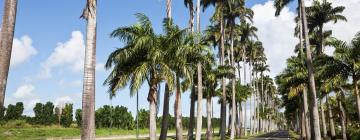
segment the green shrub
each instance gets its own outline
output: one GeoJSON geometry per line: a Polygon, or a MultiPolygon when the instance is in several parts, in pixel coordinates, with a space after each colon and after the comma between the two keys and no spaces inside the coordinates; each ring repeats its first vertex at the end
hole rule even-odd
{"type": "Polygon", "coordinates": [[[32,127],[31,125],[26,122],[26,120],[11,120],[7,122],[2,126],[5,128],[28,128],[32,127]]]}

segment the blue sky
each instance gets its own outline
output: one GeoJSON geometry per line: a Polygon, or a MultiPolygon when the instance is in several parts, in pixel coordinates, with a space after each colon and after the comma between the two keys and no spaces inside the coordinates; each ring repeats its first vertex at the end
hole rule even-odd
{"type": "MultiPolygon", "coordinates": [[[[6,104],[23,101],[26,107],[25,114],[32,114],[32,107],[35,102],[43,102],[50,101],[59,103],[64,102],[70,102],[74,103],[74,108],[81,108],[82,78],[82,63],[81,59],[84,54],[83,38],[85,34],[86,22],[79,18],[85,4],[85,0],[41,0],[32,1],[24,0],[19,0],[15,34],[14,48],[17,55],[13,55],[6,93],[6,104]]],[[[96,76],[96,107],[111,103],[106,92],[108,90],[102,84],[108,72],[102,68],[109,53],[122,46],[120,41],[109,37],[110,32],[118,27],[131,25],[137,22],[134,13],[143,13],[150,17],[157,32],[161,34],[161,28],[162,20],[165,16],[165,0],[99,0],[98,4],[97,47],[97,60],[98,66],[96,76]]],[[[252,8],[255,12],[254,24],[259,26],[260,40],[264,41],[265,49],[276,54],[273,56],[269,56],[270,66],[275,67],[274,72],[270,73],[271,77],[275,75],[285,66],[279,62],[284,63],[286,58],[290,56],[293,49],[293,45],[296,44],[296,39],[292,37],[293,27],[294,8],[295,4],[291,4],[290,9],[285,9],[283,15],[277,18],[273,17],[272,1],[264,0],[249,0],[247,6],[252,8]],[[273,36],[273,32],[281,34],[285,34],[284,38],[273,36]]],[[[182,0],[173,0],[173,16],[175,23],[185,28],[188,23],[188,11],[185,7],[182,0]]],[[[127,107],[135,114],[136,98],[130,98],[129,90],[121,90],[113,101],[113,105],[122,105],[127,107]]],[[[140,97],[140,108],[148,108],[147,95],[148,88],[145,84],[139,93],[140,97]]],[[[203,29],[209,24],[209,18],[213,11],[213,7],[201,14],[201,25],[203,29]]],[[[189,111],[189,97],[188,93],[183,93],[183,115],[188,117],[189,111]]],[[[170,102],[171,106],[170,111],[173,115],[173,97],[170,102]]],[[[354,3],[346,3],[349,4],[359,4],[360,2],[356,0],[350,0],[354,3]]],[[[219,109],[215,106],[215,115],[218,114],[219,109]]],[[[3,8],[3,3],[0,3],[0,7],[3,8]]],[[[0,13],[2,16],[2,9],[0,13]]]]}

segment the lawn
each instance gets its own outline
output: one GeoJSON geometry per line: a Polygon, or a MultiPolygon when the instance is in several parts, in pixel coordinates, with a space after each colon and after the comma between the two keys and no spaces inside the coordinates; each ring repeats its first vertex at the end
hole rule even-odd
{"type": "MultiPolygon", "coordinates": [[[[80,129],[78,128],[65,128],[53,126],[52,127],[48,127],[28,128],[0,128],[0,139],[3,140],[8,140],[27,139],[35,139],[58,138],[79,138],[80,136],[80,129]]],[[[111,136],[124,135],[134,135],[136,134],[136,130],[131,130],[111,129],[107,129],[103,128],[105,129],[96,129],[96,136],[101,137],[111,136]]],[[[140,131],[139,129],[139,134],[148,134],[149,131],[146,129],[141,129],[140,131]]],[[[169,133],[175,132],[175,130],[169,130],[169,133]]]]}

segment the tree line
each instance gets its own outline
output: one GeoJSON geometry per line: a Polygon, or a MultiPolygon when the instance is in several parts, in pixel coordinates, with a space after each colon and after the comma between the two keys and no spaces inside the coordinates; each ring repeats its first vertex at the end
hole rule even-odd
{"type": "MultiPolygon", "coordinates": [[[[294,20],[297,24],[295,31],[295,36],[299,39],[299,43],[295,47],[294,52],[297,54],[287,59],[287,66],[276,78],[279,93],[282,97],[283,102],[282,105],[285,109],[285,115],[287,122],[289,128],[297,131],[303,139],[319,140],[322,138],[328,138],[335,139],[340,138],[344,140],[351,139],[360,139],[360,97],[359,93],[360,61],[360,31],[349,42],[343,41],[333,36],[332,27],[324,28],[324,26],[330,23],[347,22],[347,18],[342,14],[346,7],[342,6],[335,6],[330,2],[326,0],[313,1],[310,6],[304,6],[303,0],[299,1],[299,6],[298,15],[294,20]],[[325,53],[325,47],[330,47],[335,50],[329,54],[325,53]]],[[[274,2],[277,9],[277,16],[281,10],[290,1],[282,0],[277,0],[274,2]]]]}
{"type": "MultiPolygon", "coordinates": [[[[73,110],[73,104],[66,104],[62,107],[55,107],[52,102],[41,103],[37,103],[33,109],[34,115],[33,117],[23,115],[24,107],[23,102],[19,102],[14,105],[13,104],[9,104],[5,111],[4,115],[0,116],[0,124],[5,124],[10,121],[15,120],[24,120],[28,123],[32,125],[42,125],[46,126],[55,125],[60,125],[64,127],[70,127],[75,124],[77,127],[81,127],[82,123],[82,118],[81,116],[82,110],[80,109],[73,110]]],[[[122,106],[113,106],[105,105],[95,110],[95,122],[96,128],[111,128],[127,130],[132,130],[136,129],[137,119],[126,107],[122,106]]],[[[144,109],[140,109],[138,116],[138,129],[147,129],[149,126],[149,111],[144,109]]],[[[175,118],[169,114],[169,129],[175,129],[175,118]]],[[[189,117],[183,117],[183,125],[186,125],[189,121],[189,117]]],[[[161,126],[161,121],[163,117],[159,116],[161,117],[157,117],[157,126],[161,126]]],[[[219,118],[212,118],[215,124],[219,124],[219,118]]],[[[208,127],[204,123],[203,128],[208,127]]],[[[202,120],[207,120],[204,116],[202,120]]],[[[187,129],[187,127],[184,128],[187,129]]]]}

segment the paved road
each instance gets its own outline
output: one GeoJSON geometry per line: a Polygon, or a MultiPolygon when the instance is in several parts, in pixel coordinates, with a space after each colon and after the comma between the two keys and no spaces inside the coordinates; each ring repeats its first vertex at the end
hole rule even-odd
{"type": "Polygon", "coordinates": [[[277,132],[273,132],[262,135],[255,138],[249,140],[289,140],[294,138],[290,138],[289,133],[288,131],[275,131],[277,132]]]}

